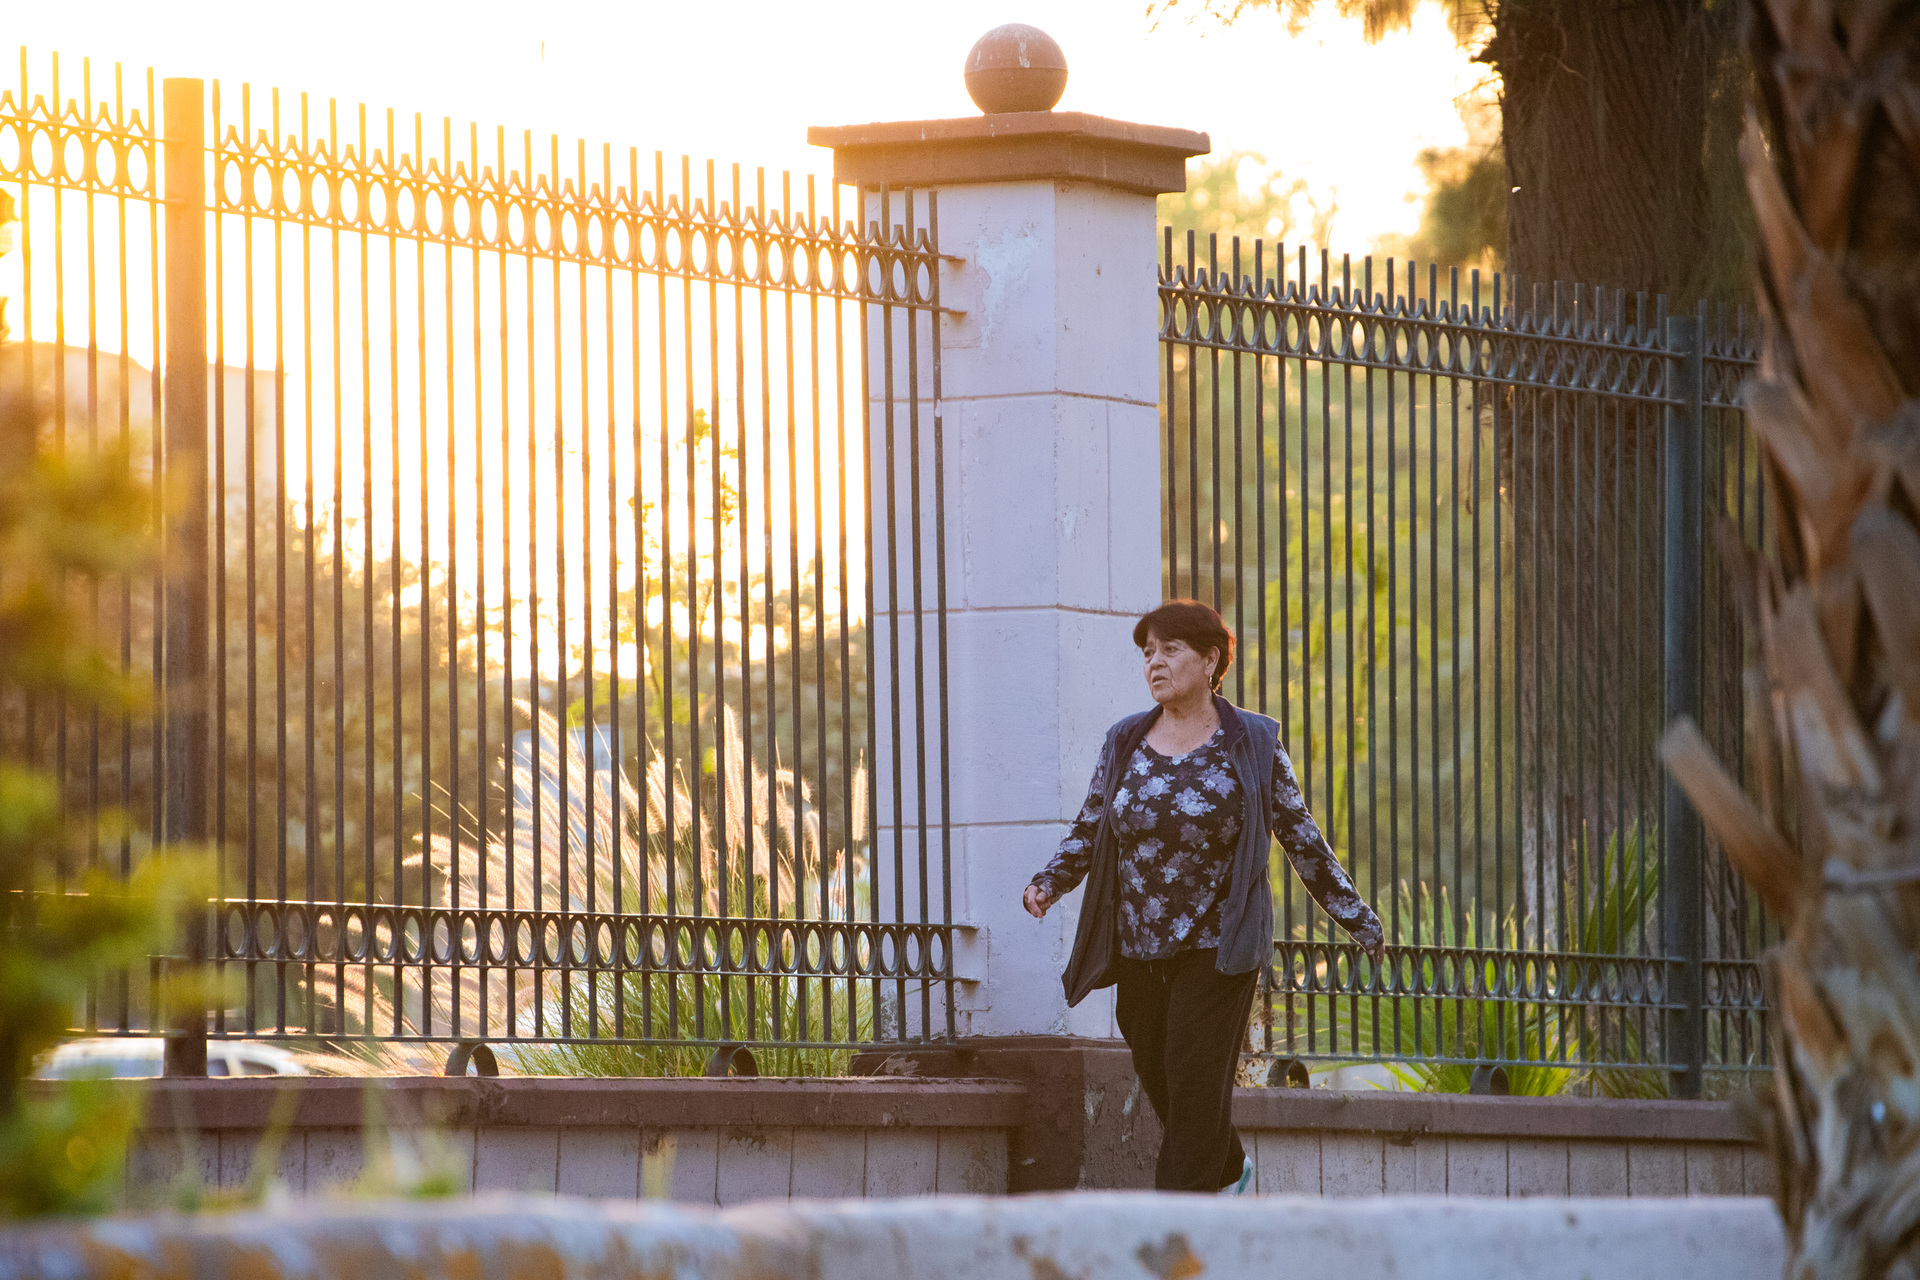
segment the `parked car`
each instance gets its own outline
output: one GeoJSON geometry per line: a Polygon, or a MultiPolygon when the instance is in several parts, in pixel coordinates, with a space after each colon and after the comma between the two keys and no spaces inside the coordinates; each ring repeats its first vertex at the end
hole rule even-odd
{"type": "MultiPolygon", "coordinates": [[[[102,1037],[76,1040],[62,1044],[43,1060],[35,1073],[36,1078],[48,1079],[157,1077],[163,1074],[163,1039],[156,1037],[127,1038],[102,1037]]],[[[316,1074],[306,1056],[275,1045],[252,1042],[214,1040],[208,1043],[208,1077],[279,1076],[304,1076],[316,1074]]]]}

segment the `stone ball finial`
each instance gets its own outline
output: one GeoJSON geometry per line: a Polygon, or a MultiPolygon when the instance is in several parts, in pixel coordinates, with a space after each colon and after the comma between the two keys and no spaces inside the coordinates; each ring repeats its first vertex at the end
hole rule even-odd
{"type": "Polygon", "coordinates": [[[1010,23],[991,30],[977,41],[967,57],[964,79],[970,97],[986,114],[1050,111],[1059,100],[1067,83],[1068,67],[1060,46],[1046,33],[1028,24],[1010,23]]]}

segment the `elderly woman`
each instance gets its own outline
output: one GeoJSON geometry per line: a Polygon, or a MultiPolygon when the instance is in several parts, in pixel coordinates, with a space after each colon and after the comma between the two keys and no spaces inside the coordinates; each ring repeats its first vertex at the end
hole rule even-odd
{"type": "Polygon", "coordinates": [[[1274,720],[1235,707],[1216,693],[1233,655],[1233,638],[1216,611],[1196,601],[1175,599],[1144,615],[1134,629],[1155,709],[1129,716],[1108,730],[1085,804],[1052,861],[1025,889],[1025,908],[1037,918],[1085,878],[1089,885],[1064,981],[1070,1006],[1102,986],[1117,985],[1116,1015],[1140,1081],[1164,1129],[1154,1185],[1160,1189],[1242,1194],[1251,1182],[1252,1165],[1231,1122],[1232,1089],[1259,973],[1271,960],[1274,927],[1267,855],[1276,836],[1314,899],[1376,960],[1383,949],[1380,922],[1329,848],[1303,800],[1274,720]]]}

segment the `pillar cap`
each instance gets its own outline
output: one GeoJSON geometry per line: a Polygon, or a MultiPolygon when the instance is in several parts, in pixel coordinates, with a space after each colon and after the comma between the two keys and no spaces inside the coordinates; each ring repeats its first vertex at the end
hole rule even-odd
{"type": "Polygon", "coordinates": [[[1082,182],[1151,196],[1186,190],[1185,159],[1212,150],[1207,133],[1130,123],[1077,112],[1018,112],[959,118],[809,128],[808,143],[834,149],[834,181],[864,187],[932,187],[1025,181],[1082,182]]]}

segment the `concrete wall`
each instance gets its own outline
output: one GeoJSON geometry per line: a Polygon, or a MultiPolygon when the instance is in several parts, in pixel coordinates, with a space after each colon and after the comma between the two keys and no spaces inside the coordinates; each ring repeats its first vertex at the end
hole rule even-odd
{"type": "Polygon", "coordinates": [[[1501,1197],[1572,1196],[1588,1197],[1771,1196],[1775,1182],[1771,1156],[1748,1144],[1659,1141],[1620,1142],[1512,1137],[1393,1136],[1266,1130],[1244,1131],[1254,1158],[1257,1194],[1317,1194],[1340,1197],[1416,1194],[1501,1197]]]}
{"type": "MultiPolygon", "coordinates": [[[[436,1173],[458,1189],[728,1205],[760,1200],[1150,1188],[1160,1127],[1134,1081],[1124,1049],[1084,1039],[1032,1037],[981,1042],[989,1047],[873,1056],[900,1075],[832,1080],[704,1080],[456,1079],[155,1081],[147,1124],[130,1153],[127,1202],[132,1208],[170,1202],[183,1174],[207,1189],[238,1191],[268,1158],[274,1182],[295,1194],[412,1183],[436,1173]]],[[[1735,1107],[1725,1103],[1496,1098],[1329,1090],[1241,1089],[1234,1116],[1255,1159],[1255,1193],[1353,1198],[1414,1193],[1458,1197],[1758,1196],[1772,1191],[1772,1161],[1749,1140],[1735,1107]]]]}
{"type": "Polygon", "coordinates": [[[1651,1102],[1581,1098],[1503,1098],[1380,1092],[1342,1093],[1320,1090],[1242,1089],[1236,1095],[1235,1118],[1244,1136],[1252,1138],[1257,1192],[1345,1197],[1386,1195],[1640,1197],[1772,1195],[1774,1182],[1772,1158],[1753,1143],[1734,1104],[1707,1102],[1651,1102]]]}
{"type": "Polygon", "coordinates": [[[469,1191],[529,1192],[630,1200],[645,1196],[708,1206],[793,1197],[870,1197],[1007,1191],[1008,1136],[1023,1116],[1024,1089],[1008,1083],[951,1081],[422,1079],[155,1081],[146,1125],[130,1150],[126,1199],[131,1207],[163,1204],[185,1170],[204,1188],[234,1192],[246,1186],[261,1158],[272,1160],[271,1180],[294,1195],[351,1190],[373,1175],[404,1187],[436,1174],[469,1191]]]}
{"type": "Polygon", "coordinates": [[[1233,1277],[1416,1277],[1431,1280],[1746,1280],[1783,1273],[1784,1235],[1771,1206],[1758,1200],[1466,1201],[1408,1197],[1366,1202],[1097,1193],[1065,1196],[800,1203],[720,1211],[497,1196],[435,1203],[312,1203],[241,1215],[164,1216],[0,1229],[0,1280],[51,1275],[69,1278],[247,1276],[262,1280],[356,1280],[399,1275],[602,1280],[946,1280],[1226,1280],[1233,1277]]]}
{"type": "MultiPolygon", "coordinates": [[[[1364,1090],[1242,1088],[1236,1091],[1234,1117],[1255,1158],[1257,1193],[1368,1196],[1415,1193],[1457,1196],[1647,1196],[1771,1194],[1772,1163],[1753,1141],[1734,1103],[1563,1098],[1481,1097],[1364,1090]]],[[[1009,1188],[1015,1191],[1150,1187],[1161,1128],[1138,1087],[1124,1043],[1081,1038],[1033,1036],[981,1039],[961,1044],[857,1055],[854,1071],[933,1078],[997,1077],[1016,1081],[1026,1087],[1025,1122],[1011,1134],[1009,1188]]]]}

